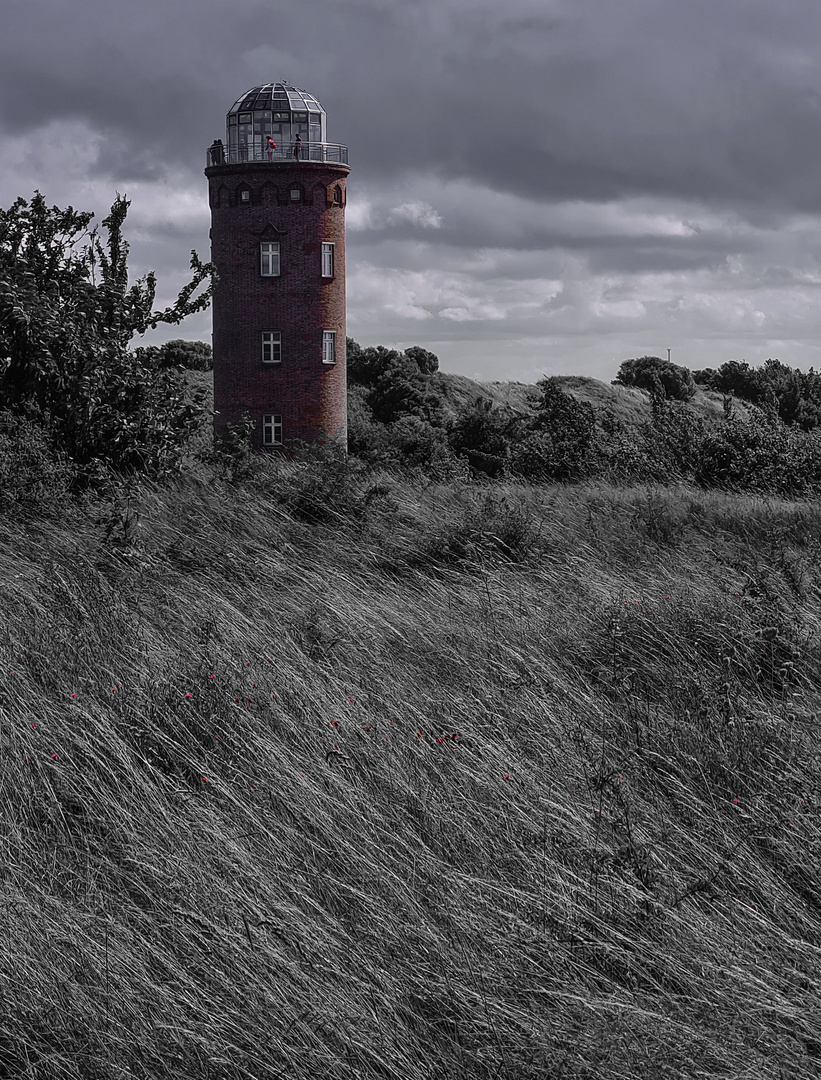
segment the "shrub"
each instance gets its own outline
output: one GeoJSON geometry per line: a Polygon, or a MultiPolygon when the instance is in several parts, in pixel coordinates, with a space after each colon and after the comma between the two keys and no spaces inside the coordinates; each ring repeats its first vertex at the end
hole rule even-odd
{"type": "Polygon", "coordinates": [[[775,418],[756,409],[746,421],[732,417],[723,425],[705,437],[701,458],[695,479],[704,486],[717,486],[758,491],[795,497],[818,492],[821,488],[821,440],[816,432],[808,432],[785,426],[775,418]]]}
{"type": "Polygon", "coordinates": [[[626,360],[621,364],[619,371],[613,383],[618,385],[633,386],[650,391],[660,385],[667,397],[684,401],[690,400],[695,393],[695,385],[692,374],[688,369],[658,357],[644,356],[638,358],[626,360]]]}
{"type": "Polygon", "coordinates": [[[180,367],[190,370],[208,371],[213,369],[213,351],[211,345],[201,341],[189,341],[181,339],[172,339],[159,348],[160,360],[159,367],[180,367]]]}
{"type": "Polygon", "coordinates": [[[651,420],[641,428],[641,436],[644,443],[644,455],[646,478],[658,482],[692,479],[698,469],[702,456],[706,428],[704,422],[681,402],[667,400],[654,394],[651,420]]]}
{"type": "Polygon", "coordinates": [[[811,369],[808,373],[791,368],[778,360],[769,358],[761,368],[753,369],[745,361],[729,361],[713,373],[710,385],[718,391],[735,396],[759,406],[779,417],[784,423],[811,430],[821,423],[821,377],[811,369]]]}
{"type": "Polygon", "coordinates": [[[713,373],[711,384],[712,388],[722,393],[730,393],[746,401],[757,403],[764,399],[765,391],[759,371],[753,369],[744,361],[731,360],[720,366],[717,371],[713,373]]]}
{"type": "Polygon", "coordinates": [[[418,369],[425,375],[433,375],[439,368],[439,361],[437,356],[433,353],[419,346],[409,346],[405,351],[405,355],[417,364],[418,369]]]}
{"type": "Polygon", "coordinates": [[[402,463],[406,465],[428,467],[435,463],[442,465],[451,455],[446,434],[442,428],[432,425],[419,416],[404,415],[387,427],[386,434],[402,463]]]}
{"type": "Polygon", "coordinates": [[[38,192],[29,203],[19,198],[8,211],[0,211],[0,356],[7,359],[0,377],[0,394],[10,410],[48,423],[55,442],[89,476],[98,461],[121,471],[160,473],[180,464],[184,444],[201,423],[204,396],[188,390],[176,371],[161,368],[157,350],[128,350],[130,339],[161,323],[178,323],[188,314],[208,306],[211,284],[192,299],[199,286],[212,275],[212,267],[191,254],[192,277],[171,308],[152,312],[156,286],[153,273],[128,286],[127,245],[121,232],[130,202],[119,195],[102,224],[108,235],[104,245],[88,228],[93,215],[48,206],[38,192]]]}
{"type": "Polygon", "coordinates": [[[211,440],[198,457],[214,467],[218,473],[231,482],[243,481],[253,476],[260,462],[259,455],[254,453],[250,439],[255,427],[255,422],[246,411],[238,423],[227,423],[222,434],[211,440]]]}
{"type": "Polygon", "coordinates": [[[477,397],[471,406],[460,415],[449,432],[449,443],[455,454],[466,458],[472,468],[491,477],[502,475],[506,471],[510,450],[509,436],[515,419],[510,412],[494,406],[489,399],[477,397]]]}
{"type": "Polygon", "coordinates": [[[589,403],[580,401],[562,391],[554,378],[545,378],[538,385],[539,395],[535,402],[536,411],[530,431],[510,446],[510,469],[516,474],[534,480],[578,480],[596,471],[598,461],[596,419],[596,411],[589,403]]]}

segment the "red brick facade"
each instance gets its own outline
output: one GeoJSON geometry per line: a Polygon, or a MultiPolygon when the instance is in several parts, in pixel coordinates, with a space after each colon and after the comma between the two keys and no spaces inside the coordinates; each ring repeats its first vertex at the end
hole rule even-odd
{"type": "Polygon", "coordinates": [[[206,168],[212,217],[211,254],[219,278],[212,301],[213,327],[215,428],[217,435],[247,411],[256,424],[252,438],[255,446],[263,447],[263,415],[281,416],[283,445],[287,447],[291,440],[320,441],[338,440],[346,446],[347,422],[345,347],[346,331],[344,207],[348,165],[307,162],[276,161],[217,165],[206,168]],[[264,276],[261,272],[261,244],[279,244],[279,276],[264,276]],[[281,362],[263,362],[263,333],[280,332],[281,362]],[[335,332],[335,364],[323,363],[323,332],[335,332]],[[333,244],[333,277],[322,277],[322,242],[333,244]]]}

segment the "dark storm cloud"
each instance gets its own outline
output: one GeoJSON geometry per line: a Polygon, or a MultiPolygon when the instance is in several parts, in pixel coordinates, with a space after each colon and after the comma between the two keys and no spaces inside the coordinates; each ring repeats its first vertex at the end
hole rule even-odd
{"type": "Polygon", "coordinates": [[[146,177],[167,164],[199,169],[202,149],[221,128],[226,109],[247,86],[281,75],[318,93],[329,113],[329,138],[351,143],[355,165],[375,178],[429,170],[443,177],[479,176],[492,188],[542,199],[609,199],[648,193],[786,207],[816,208],[821,200],[814,169],[821,130],[821,73],[812,53],[821,30],[821,8],[794,1],[776,6],[769,0],[619,0],[512,0],[504,6],[482,0],[314,0],[288,5],[247,0],[145,0],[137,6],[98,0],[6,0],[0,54],[0,122],[11,132],[33,131],[43,120],[81,119],[105,135],[100,168],[115,175],[127,163],[146,177]]]}
{"type": "MultiPolygon", "coordinates": [[[[418,56],[420,19],[402,15],[407,61],[377,79],[388,116],[401,117],[401,124],[386,123],[380,130],[380,157],[368,160],[368,169],[399,174],[410,168],[430,168],[444,177],[463,175],[481,177],[494,188],[542,198],[608,199],[647,193],[814,208],[819,197],[813,166],[821,125],[819,75],[812,50],[821,18],[817,10],[788,4],[776,10],[759,0],[741,2],[624,0],[618,4],[577,0],[554,6],[548,17],[516,20],[498,14],[498,5],[447,6],[441,38],[426,40],[428,55],[418,56]]],[[[363,135],[360,139],[371,153],[374,144],[363,135]]]]}

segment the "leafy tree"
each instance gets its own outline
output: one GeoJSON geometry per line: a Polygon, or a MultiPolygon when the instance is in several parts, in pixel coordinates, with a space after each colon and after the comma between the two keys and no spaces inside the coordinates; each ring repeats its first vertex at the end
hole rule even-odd
{"type": "Polygon", "coordinates": [[[367,400],[375,419],[383,423],[391,423],[403,415],[423,416],[426,412],[427,388],[424,378],[416,367],[402,354],[397,353],[380,371],[372,383],[367,400]]]}
{"type": "Polygon", "coordinates": [[[161,323],[178,324],[186,315],[207,307],[213,286],[213,268],[191,253],[192,277],[171,307],[153,311],[157,280],[152,272],[129,287],[127,263],[128,245],[121,232],[130,202],[118,195],[102,225],[107,234],[104,242],[90,225],[93,214],[48,206],[38,191],[29,203],[20,197],[7,211],[0,210],[0,390],[0,402],[15,413],[27,415],[47,428],[57,446],[81,467],[100,461],[117,469],[161,472],[178,461],[182,445],[201,422],[203,402],[187,390],[178,373],[161,365],[151,349],[128,350],[130,339],[161,323]]]}
{"type": "Polygon", "coordinates": [[[692,370],[692,376],[694,381],[697,386],[703,386],[709,389],[717,389],[714,384],[717,373],[715,369],[711,368],[692,370]]]}
{"type": "Polygon", "coordinates": [[[495,407],[490,399],[477,397],[471,406],[465,409],[452,426],[449,435],[450,446],[455,454],[465,457],[472,468],[489,476],[498,476],[506,470],[510,449],[510,433],[517,420],[508,411],[495,407]]]}
{"type": "Polygon", "coordinates": [[[400,460],[404,466],[419,466],[428,468],[434,465],[443,466],[451,457],[446,432],[440,427],[434,426],[421,417],[412,415],[404,415],[386,428],[392,446],[396,448],[400,460]]]}
{"type": "Polygon", "coordinates": [[[210,345],[201,341],[190,341],[182,339],[173,339],[159,347],[160,361],[160,367],[180,367],[190,370],[208,371],[213,369],[213,351],[210,345]]]}
{"type": "Polygon", "coordinates": [[[723,393],[731,393],[740,398],[749,402],[758,403],[764,399],[765,391],[759,371],[750,367],[746,361],[731,360],[720,366],[715,373],[712,383],[713,389],[723,393]]]}
{"type": "Polygon", "coordinates": [[[821,421],[821,378],[812,368],[808,373],[792,368],[778,360],[770,358],[759,368],[751,368],[745,361],[730,361],[721,366],[715,374],[713,381],[714,388],[726,393],[730,393],[760,407],[766,412],[778,417],[787,425],[800,427],[808,431],[818,426],[821,421]]]}
{"type": "Polygon", "coordinates": [[[420,346],[409,346],[405,351],[405,355],[415,362],[423,375],[433,375],[439,368],[439,361],[436,355],[420,346]]]}
{"type": "Polygon", "coordinates": [[[381,346],[363,348],[351,338],[346,338],[347,364],[347,379],[349,383],[370,386],[374,384],[400,356],[400,352],[381,346]]]}
{"type": "Polygon", "coordinates": [[[347,376],[349,385],[367,387],[365,402],[372,412],[373,420],[389,425],[403,416],[419,416],[435,426],[443,426],[445,421],[442,404],[431,382],[431,376],[438,366],[438,357],[416,345],[406,352],[379,346],[363,348],[350,338],[346,340],[347,350],[347,376]]]}
{"type": "Polygon", "coordinates": [[[538,396],[534,399],[535,413],[530,433],[511,448],[511,467],[515,472],[532,479],[572,480],[581,478],[595,471],[597,463],[597,443],[596,410],[589,403],[580,401],[561,390],[555,378],[544,378],[537,385],[538,396]]]}
{"type": "Polygon", "coordinates": [[[684,401],[690,400],[695,393],[695,384],[691,372],[686,368],[658,357],[645,356],[625,361],[621,365],[613,384],[636,387],[652,391],[657,384],[661,385],[667,397],[684,401]]]}

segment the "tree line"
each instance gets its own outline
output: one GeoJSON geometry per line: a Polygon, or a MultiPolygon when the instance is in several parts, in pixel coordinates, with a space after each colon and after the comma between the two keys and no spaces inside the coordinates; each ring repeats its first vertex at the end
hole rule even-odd
{"type": "MultiPolygon", "coordinates": [[[[363,347],[348,338],[349,452],[368,465],[417,470],[427,475],[571,482],[598,477],[619,482],[688,483],[793,495],[821,492],[821,373],[799,371],[773,359],[757,369],[740,360],[696,372],[651,355],[625,360],[613,382],[645,391],[651,406],[645,422],[627,424],[610,407],[593,405],[566,392],[556,378],[544,378],[532,389],[526,409],[499,405],[480,394],[466,404],[453,402],[435,354],[418,345],[400,351],[382,346],[363,347]],[[699,388],[723,394],[723,418],[708,421],[689,407],[699,388]]],[[[49,206],[38,192],[30,202],[20,199],[0,214],[0,487],[20,491],[61,483],[81,488],[110,473],[160,476],[181,467],[190,455],[191,439],[210,425],[205,391],[184,378],[184,368],[206,370],[212,363],[210,346],[177,338],[160,347],[130,347],[134,337],[161,324],[175,325],[210,302],[214,268],[191,252],[191,277],[173,305],[155,311],[156,278],[152,272],[130,284],[123,227],[130,202],[119,195],[99,228],[92,225],[92,214],[49,206]]],[[[222,450],[230,456],[243,451],[237,438],[222,450]]]]}
{"type": "Polygon", "coordinates": [[[473,473],[493,478],[509,477],[531,482],[554,481],[571,482],[596,478],[616,482],[668,483],[690,482],[698,485],[797,496],[821,492],[821,436],[814,411],[821,400],[821,378],[813,372],[803,373],[771,360],[759,370],[733,360],[716,371],[693,371],[654,356],[625,360],[613,383],[645,390],[649,399],[649,417],[642,423],[627,423],[610,407],[592,405],[563,390],[557,377],[545,377],[532,389],[527,411],[496,405],[481,395],[455,415],[437,378],[437,359],[418,347],[401,352],[380,347],[364,349],[349,338],[349,438],[351,451],[367,461],[443,472],[461,463],[473,473]],[[709,420],[688,407],[699,387],[723,393],[723,416],[709,420]],[[736,398],[747,403],[743,414],[735,405],[736,398]]]}

